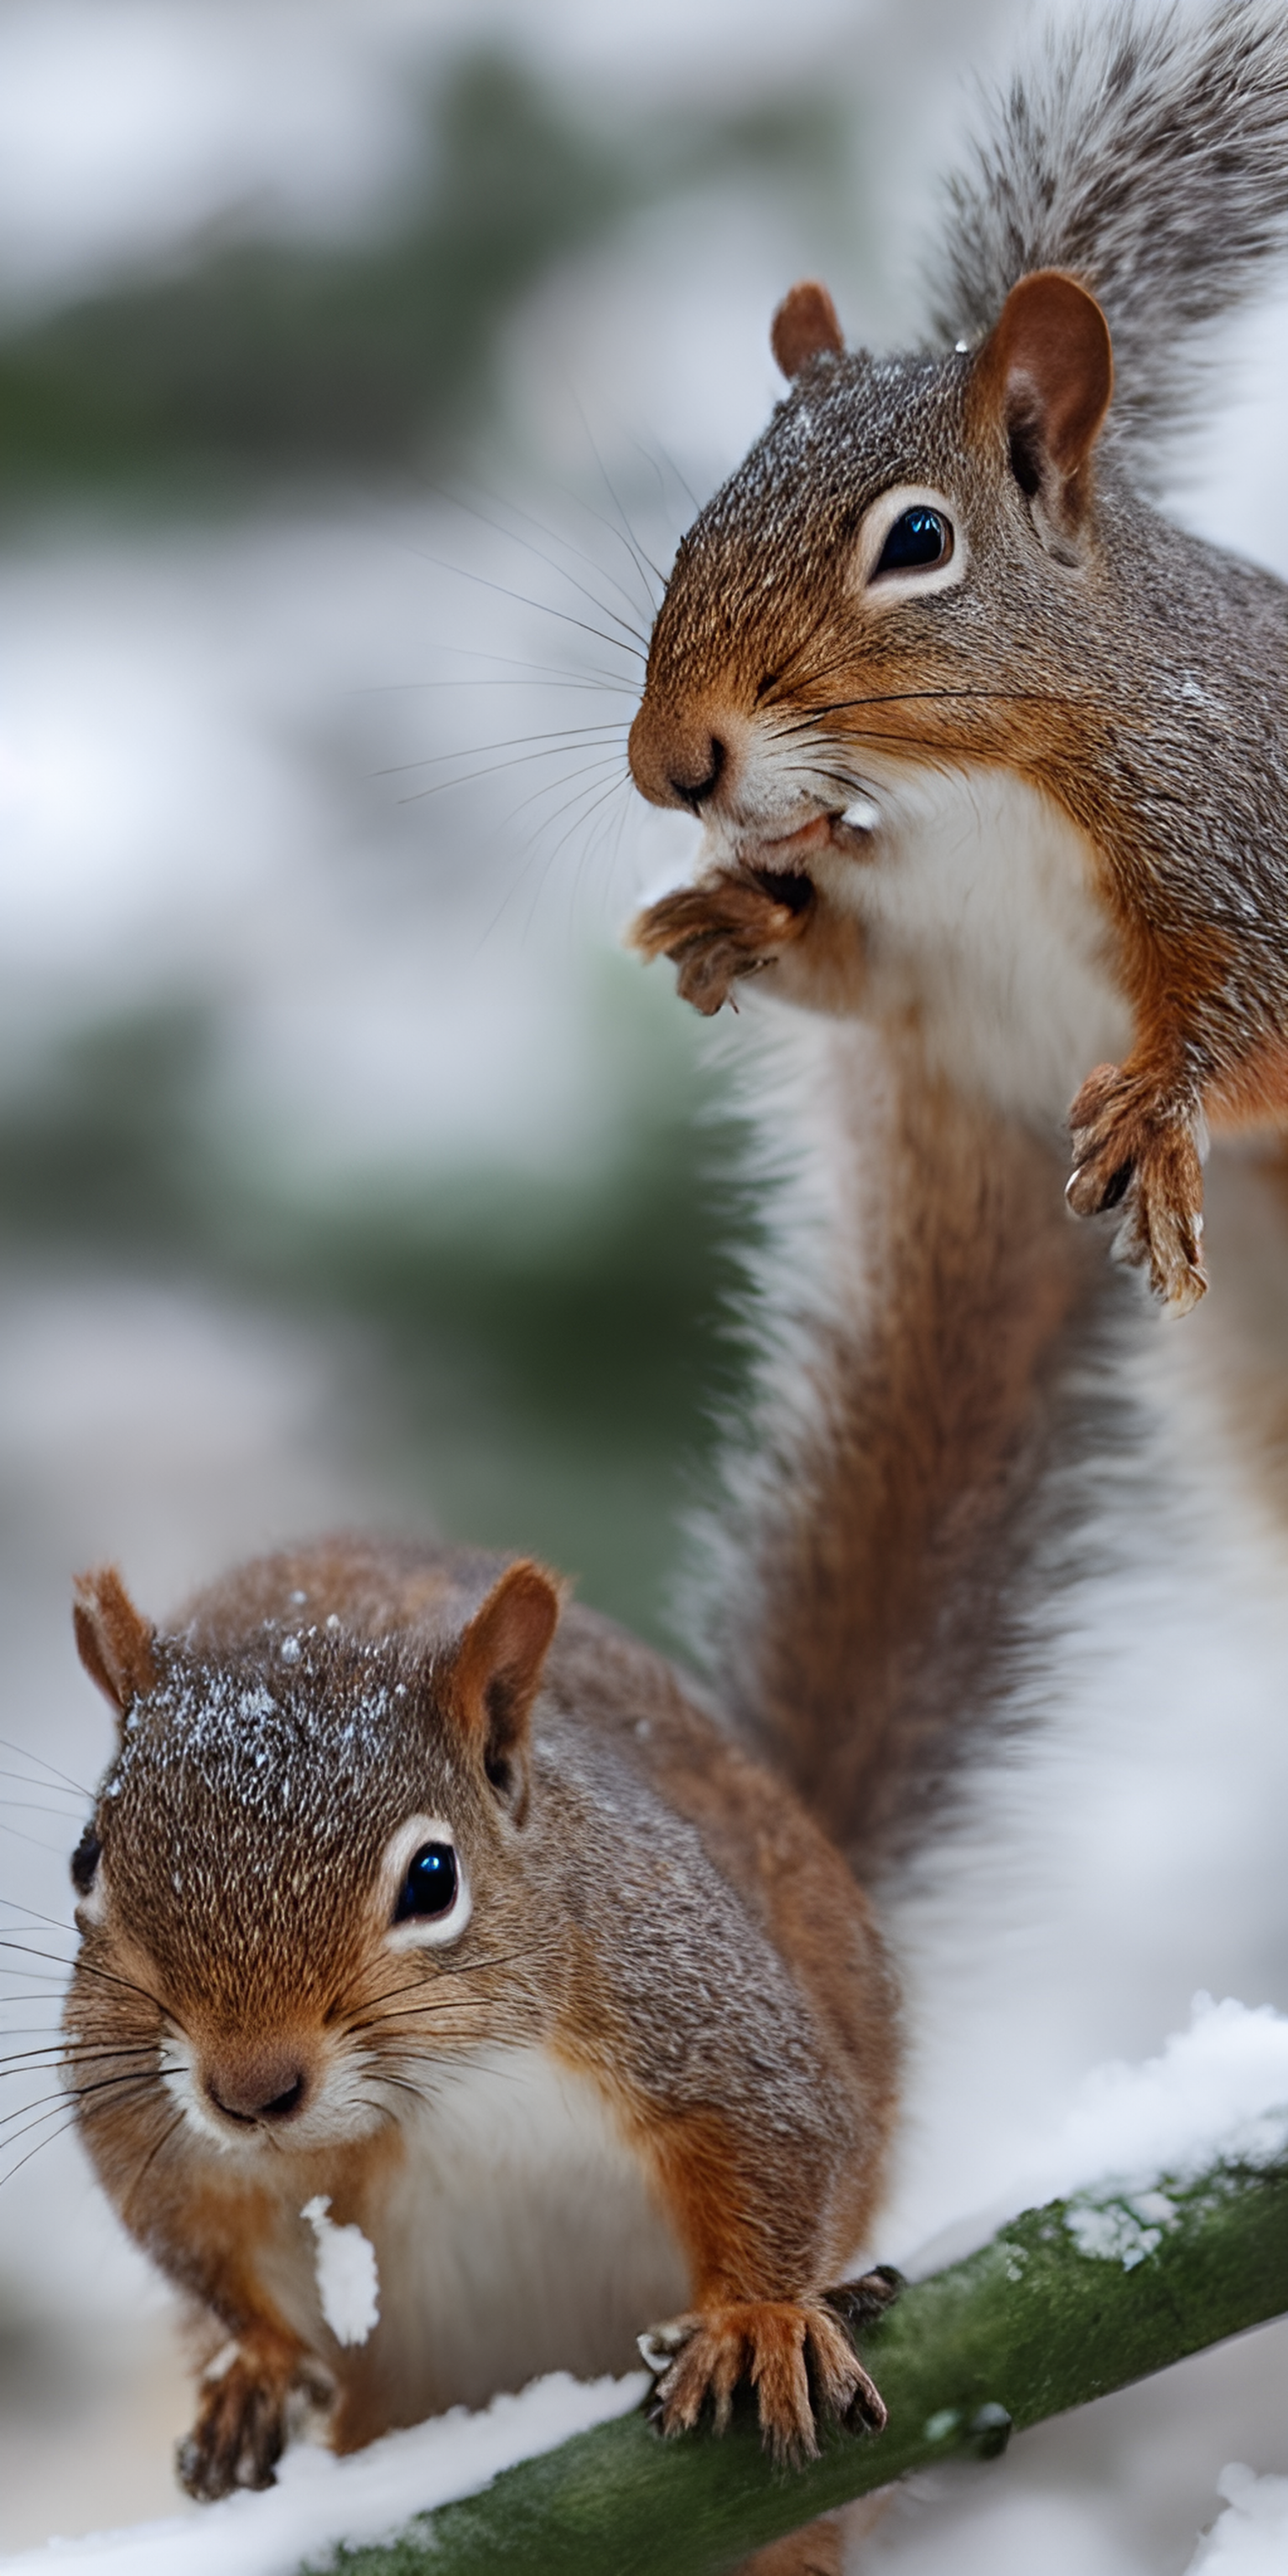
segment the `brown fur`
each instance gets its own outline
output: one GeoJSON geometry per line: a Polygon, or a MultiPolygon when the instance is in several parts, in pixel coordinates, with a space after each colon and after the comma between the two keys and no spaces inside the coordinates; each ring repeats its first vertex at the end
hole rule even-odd
{"type": "Polygon", "coordinates": [[[833,1029],[812,1044],[801,1092],[765,1112],[795,1128],[807,1116],[837,1195],[821,1269],[768,1282],[771,1327],[787,1303],[790,1337],[785,1363],[769,1343],[767,1389],[749,1453],[736,1450],[729,1473],[711,1657],[742,1723],[867,1881],[925,1842],[976,1736],[1006,1704],[1025,1662],[1028,1604],[1056,1581],[1062,1520],[1081,1442],[1104,1431],[1080,1377],[1118,1299],[1092,1240],[1068,1223],[1060,1204],[1057,1157],[1018,1121],[1006,1121],[927,1072],[916,1031],[833,1029]]]}
{"type": "Polygon", "coordinates": [[[839,353],[845,345],[833,301],[827,289],[815,280],[798,283],[778,307],[771,326],[771,341],[774,357],[785,377],[793,379],[810,359],[826,352],[839,353]]]}
{"type": "Polygon", "coordinates": [[[126,1715],[137,1698],[155,1685],[156,1675],[152,1629],[136,1612],[116,1568],[108,1567],[78,1579],[74,1593],[73,1618],[77,1647],[83,1664],[120,1717],[126,1715]]]}
{"type": "MultiPolygon", "coordinates": [[[[537,2050],[593,2090],[646,2199],[664,2213],[690,2285],[658,2400],[667,2426],[686,2424],[746,2375],[756,2387],[767,2442],[784,2457],[814,2441],[801,2357],[808,2340],[824,2412],[880,2404],[820,2295],[840,2277],[874,2210],[896,2091],[895,1991],[866,1899],[790,1792],[748,1758],[657,1657],[559,1595],[541,1569],[460,1553],[341,1540],[255,1562],[197,1599],[173,1630],[154,1634],[124,1602],[119,1579],[91,1578],[82,1595],[100,1605],[88,1656],[97,1679],[100,1626],[149,1639],[154,1681],[135,1700],[95,1812],[102,1862],[81,1908],[82,1944],[67,2005],[67,2074],[83,2139],[126,2226],[237,2346],[237,2359],[206,2382],[181,2472],[196,2495],[269,2481],[294,2406],[329,2392],[332,2441],[344,2449],[457,2394],[449,2382],[417,2383],[398,2360],[407,2288],[396,2264],[383,2269],[381,2324],[359,2349],[340,2345],[318,2315],[304,2203],[324,2193],[337,2223],[378,2235],[390,2192],[433,2145],[435,2084],[499,2045],[537,2050]],[[474,1909],[450,1948],[388,1948],[394,1885],[381,1856],[410,1815],[450,1824],[474,1909]],[[428,2088],[414,2124],[402,2108],[418,2069],[428,2088]]],[[[591,2339],[594,2366],[625,2366],[630,2354],[591,2339]]],[[[530,2292],[514,2284],[517,2370],[530,2292]]]]}
{"type": "Polygon", "coordinates": [[[684,539],[652,639],[645,693],[631,737],[631,769],[646,797],[700,812],[720,852],[697,883],[644,915],[636,944],[676,959],[685,996],[709,1013],[749,971],[823,1010],[872,1006],[850,927],[817,882],[819,853],[863,861],[841,818],[866,757],[1003,769],[1054,800],[1096,854],[1098,902],[1136,1039],[1122,1067],[1100,1069],[1074,1105],[1077,1213],[1123,1204],[1118,1249],[1177,1313],[1201,1296],[1199,1147],[1207,1104],[1227,1123],[1288,1111],[1288,974],[1282,926],[1288,914],[1288,727],[1282,676],[1288,643],[1288,591],[1175,532],[1130,491],[1119,465],[1095,448],[1113,377],[1105,317],[1079,280],[1048,268],[1018,281],[981,348],[878,364],[820,347],[746,463],[684,539]],[[970,559],[958,585],[889,599],[854,572],[864,515],[887,489],[907,485],[941,492],[970,559]],[[779,806],[764,820],[763,775],[780,776],[779,806]],[[789,901],[786,872],[805,881],[789,901]]]}
{"type": "Polygon", "coordinates": [[[839,2524],[830,2517],[819,2521],[758,2553],[744,2564],[739,2576],[843,2576],[843,2539],[839,2524]]]}

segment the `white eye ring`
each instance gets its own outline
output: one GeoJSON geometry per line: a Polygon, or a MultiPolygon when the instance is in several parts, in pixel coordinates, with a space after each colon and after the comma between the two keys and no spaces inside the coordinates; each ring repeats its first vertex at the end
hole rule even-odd
{"type": "Polygon", "coordinates": [[[851,578],[852,587],[862,592],[866,609],[883,609],[904,599],[954,587],[963,579],[968,563],[968,550],[956,507],[941,492],[930,486],[898,485],[879,495],[864,515],[857,538],[851,578]],[[943,519],[952,538],[948,555],[935,563],[876,575],[889,533],[900,518],[916,508],[928,509],[943,519]]]}
{"type": "Polygon", "coordinates": [[[75,1893],[73,1911],[78,1923],[88,1926],[101,1925],[106,1917],[108,1893],[103,1861],[100,1855],[89,1889],[84,1893],[75,1893]]]}
{"type": "Polygon", "coordinates": [[[440,1818],[416,1815],[399,1828],[387,1848],[378,1886],[386,1933],[386,1947],[396,1950],[445,1946],[455,1942],[465,1930],[472,1914],[472,1898],[464,1864],[452,1826],[440,1818]],[[395,1908],[414,1855],[427,1844],[447,1845],[454,1852],[456,1863],[456,1893],[450,1906],[440,1915],[394,1921],[395,1908]]]}

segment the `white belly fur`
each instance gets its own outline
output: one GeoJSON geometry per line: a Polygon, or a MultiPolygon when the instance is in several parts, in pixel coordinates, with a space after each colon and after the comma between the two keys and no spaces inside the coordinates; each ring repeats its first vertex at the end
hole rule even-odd
{"type": "Polygon", "coordinates": [[[1097,890],[1091,843],[1052,800],[1008,771],[975,765],[933,768],[867,752],[863,760],[882,819],[854,858],[832,850],[809,864],[825,892],[861,916],[866,933],[876,1007],[915,1007],[940,1067],[1009,1111],[1061,1120],[1086,1073],[1101,1060],[1121,1061],[1131,1044],[1131,1013],[1118,976],[1115,933],[1097,890]]]}
{"type": "Polygon", "coordinates": [[[362,2216],[375,2250],[381,2286],[381,2320],[368,2346],[341,2365],[345,2378],[374,2370],[384,2385],[394,2380],[404,2422],[460,2401],[472,2406],[554,2368],[589,2375],[638,2367],[635,2337],[644,2327],[687,2306],[687,2267],[637,2159],[616,2130],[597,2089],[539,2049],[497,2048],[432,2073],[432,2100],[406,2123],[406,2153],[362,2216]]]}

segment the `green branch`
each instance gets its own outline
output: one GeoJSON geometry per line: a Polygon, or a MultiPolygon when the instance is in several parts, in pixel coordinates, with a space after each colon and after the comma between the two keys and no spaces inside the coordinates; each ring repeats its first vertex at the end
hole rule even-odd
{"type": "Polygon", "coordinates": [[[722,2441],[698,2434],[664,2444],[639,2414],[620,2419],[507,2471],[482,2493],[444,2507],[386,2546],[341,2554],[345,2576],[604,2576],[712,2576],[813,2517],[918,2468],[955,2456],[988,2456],[1003,2448],[1009,2432],[1097,2398],[1288,2309],[1288,2160],[1261,2169],[1221,2164],[1196,2183],[1124,2197],[1096,2191],[1025,2214],[972,2257],[906,2290],[888,2316],[862,2334],[863,2351],[891,2410],[888,2428],[879,2440],[833,2432],[818,2461],[800,2473],[777,2473],[766,2463],[746,2409],[722,2441]]]}

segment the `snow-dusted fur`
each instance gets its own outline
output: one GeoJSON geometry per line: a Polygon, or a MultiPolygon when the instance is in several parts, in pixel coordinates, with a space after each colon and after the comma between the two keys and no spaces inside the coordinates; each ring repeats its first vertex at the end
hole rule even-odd
{"type": "Polygon", "coordinates": [[[986,334],[1019,277],[1046,266],[1072,270],[1094,291],[1109,320],[1115,352],[1116,391],[1107,434],[1141,482],[1157,472],[1163,448],[1187,425],[1204,390],[1201,333],[1262,284],[1262,271],[1288,239],[1288,11],[1260,0],[1233,0],[1200,18],[1182,8],[1146,12],[1128,2],[1092,24],[1081,10],[1068,30],[1048,35],[1032,63],[978,108],[978,130],[961,169],[948,181],[946,218],[931,269],[934,326],[949,341],[986,334]]]}

